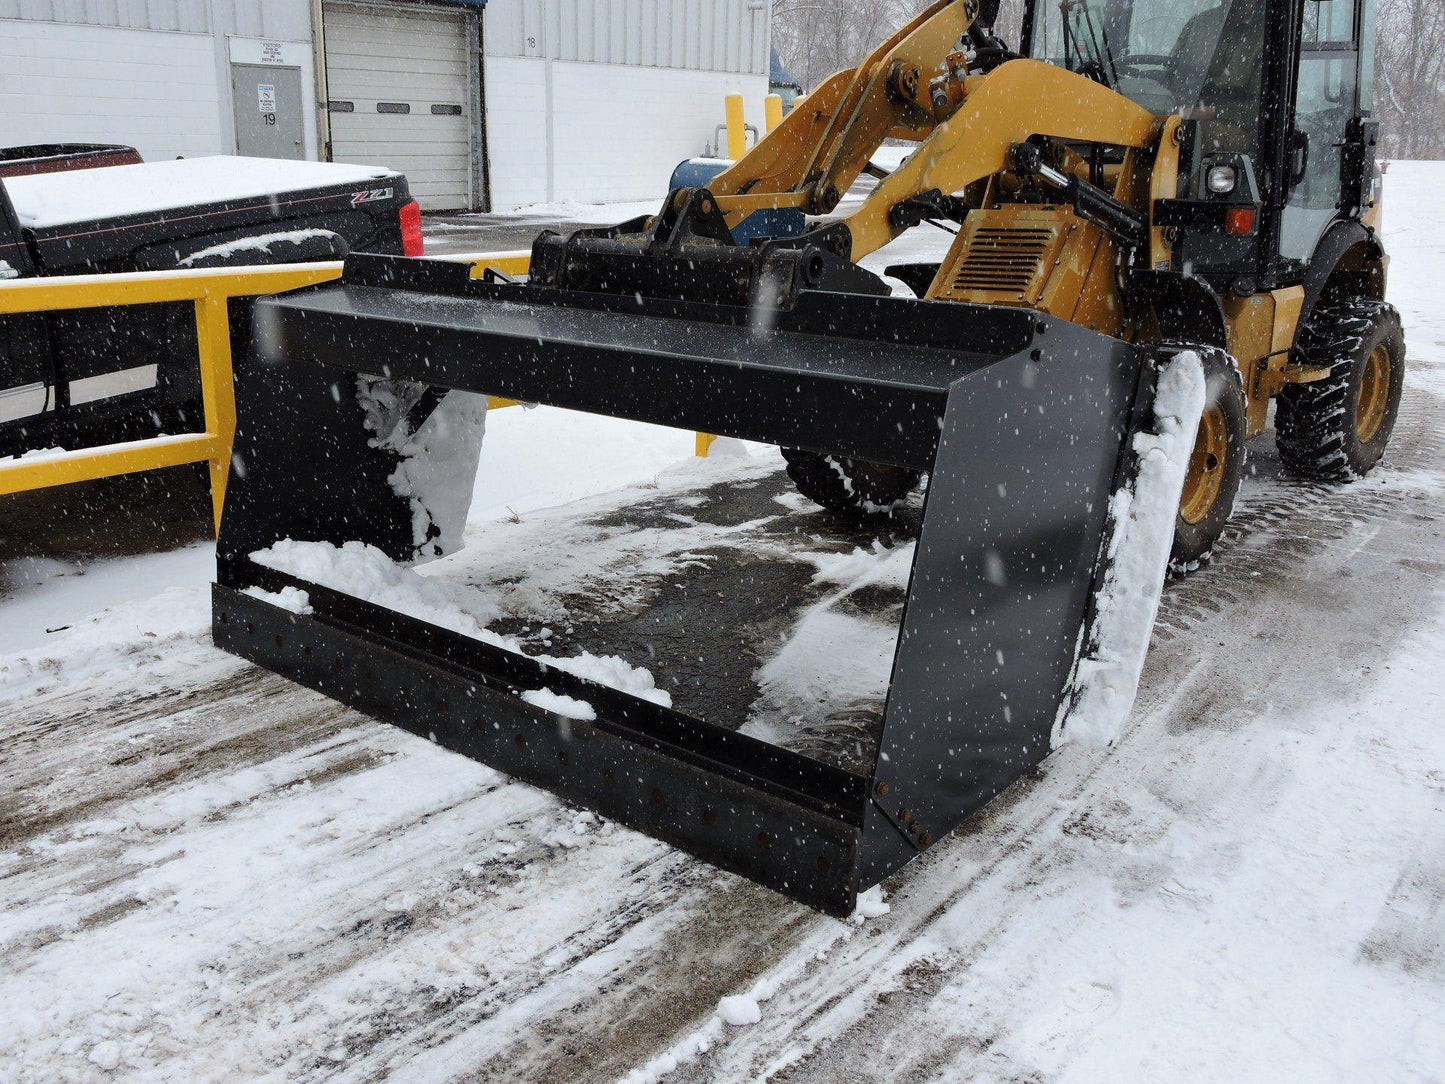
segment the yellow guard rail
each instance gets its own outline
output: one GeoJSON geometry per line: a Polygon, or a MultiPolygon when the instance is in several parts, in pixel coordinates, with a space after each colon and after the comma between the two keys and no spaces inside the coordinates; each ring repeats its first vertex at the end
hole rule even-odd
{"type": "MultiPolygon", "coordinates": [[[[257,267],[171,270],[13,280],[0,283],[0,316],[167,302],[194,302],[196,317],[198,358],[205,422],[204,431],[66,451],[30,453],[18,459],[0,461],[0,496],[141,471],[193,463],[208,463],[215,527],[219,530],[236,424],[228,303],[231,298],[270,295],[331,280],[341,276],[341,261],[257,267]]],[[[519,276],[529,271],[530,252],[520,251],[440,257],[473,263],[472,277],[481,277],[487,268],[519,276]]],[[[696,454],[706,455],[712,436],[696,434],[696,454]]],[[[492,397],[491,408],[515,405],[513,400],[492,397]]]]}

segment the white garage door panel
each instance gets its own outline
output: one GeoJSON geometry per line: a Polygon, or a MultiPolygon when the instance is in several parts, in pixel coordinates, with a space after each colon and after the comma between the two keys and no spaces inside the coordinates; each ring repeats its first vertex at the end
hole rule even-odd
{"type": "Polygon", "coordinates": [[[332,156],[337,161],[390,166],[407,174],[413,195],[426,210],[472,207],[472,139],[474,103],[470,93],[470,54],[465,16],[446,12],[389,10],[338,3],[325,4],[328,95],[333,102],[351,102],[352,112],[330,112],[332,156]],[[378,113],[378,103],[405,104],[409,113],[378,113]],[[433,105],[461,107],[461,114],[433,114],[433,105]]]}

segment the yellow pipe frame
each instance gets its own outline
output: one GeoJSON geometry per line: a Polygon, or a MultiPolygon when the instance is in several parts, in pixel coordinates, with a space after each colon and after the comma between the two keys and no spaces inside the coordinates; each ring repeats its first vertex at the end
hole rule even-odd
{"type": "MultiPolygon", "coordinates": [[[[191,302],[195,306],[198,359],[205,424],[203,432],[162,436],[127,443],[30,456],[0,464],[0,496],[190,463],[208,464],[214,523],[219,531],[236,422],[228,306],[230,299],[278,293],[337,279],[343,270],[341,262],[323,262],[260,267],[160,271],[16,280],[0,283],[0,316],[143,304],[191,302]]],[[[473,263],[472,277],[480,277],[488,266],[509,274],[526,274],[531,254],[522,252],[460,257],[473,263]]],[[[489,405],[494,408],[512,405],[512,400],[493,398],[489,405]]]]}
{"type": "MultiPolygon", "coordinates": [[[[124,443],[29,456],[0,464],[0,496],[186,464],[203,463],[208,465],[214,526],[219,531],[229,471],[236,420],[228,304],[231,298],[274,294],[334,280],[342,274],[343,264],[337,261],[261,267],[194,269],[16,280],[0,283],[0,316],[144,304],[191,302],[196,309],[197,349],[205,424],[203,432],[161,436],[124,443]]],[[[489,268],[511,275],[526,275],[530,267],[530,251],[467,254],[440,258],[471,263],[471,278],[481,279],[489,268]]],[[[698,432],[695,437],[695,454],[705,457],[714,438],[698,432]]],[[[516,400],[490,396],[489,410],[518,405],[516,400]]]]}

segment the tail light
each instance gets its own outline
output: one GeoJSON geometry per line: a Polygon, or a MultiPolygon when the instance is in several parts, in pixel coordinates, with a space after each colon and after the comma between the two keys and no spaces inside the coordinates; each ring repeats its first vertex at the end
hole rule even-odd
{"type": "Polygon", "coordinates": [[[418,203],[414,200],[401,206],[399,210],[399,220],[401,232],[403,255],[410,257],[421,256],[424,252],[424,241],[421,224],[421,212],[418,203]]]}
{"type": "Polygon", "coordinates": [[[1253,233],[1255,224],[1255,211],[1253,207],[1231,207],[1226,210],[1224,226],[1224,232],[1229,235],[1242,236],[1253,233]]]}

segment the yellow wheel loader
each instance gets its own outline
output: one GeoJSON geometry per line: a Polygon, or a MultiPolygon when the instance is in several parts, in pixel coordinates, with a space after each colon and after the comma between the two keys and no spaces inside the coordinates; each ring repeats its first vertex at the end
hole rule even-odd
{"type": "Polygon", "coordinates": [[[1017,49],[997,39],[981,0],[942,0],[806,97],[756,148],[704,188],[674,190],[655,216],[535,240],[529,280],[473,279],[457,264],[353,255],[341,281],[260,302],[253,358],[242,381],[233,477],[219,544],[213,635],[223,648],[829,912],[847,913],[859,893],[940,839],[1046,755],[1061,718],[1077,703],[1116,578],[1129,491],[1162,418],[1156,401],[1168,365],[1195,358],[1203,405],[1190,416],[1153,568],[1161,584],[1167,558],[1185,568],[1206,558],[1227,521],[1243,470],[1245,440],[1265,429],[1271,400],[1284,465],[1309,479],[1343,479],[1366,472],[1381,458],[1399,403],[1405,350],[1398,316],[1384,301],[1386,258],[1374,226],[1378,180],[1369,112],[1374,0],[1032,0],[1017,49]],[[274,559],[278,543],[365,543],[403,563],[442,553],[460,540],[455,501],[419,484],[429,458],[473,458],[465,395],[483,393],[778,444],[801,492],[832,511],[887,511],[928,478],[882,721],[862,768],[810,756],[579,671],[399,613],[274,559]],[[858,263],[911,229],[957,231],[941,261],[888,267],[909,297],[858,263]],[[808,216],[802,234],[734,243],[734,230],[753,213],[783,209],[808,216]],[[918,145],[892,173],[870,163],[888,138],[918,145]],[[866,172],[878,183],[842,214],[843,195],[866,172]],[[551,711],[538,689],[587,711],[551,711]]]}

